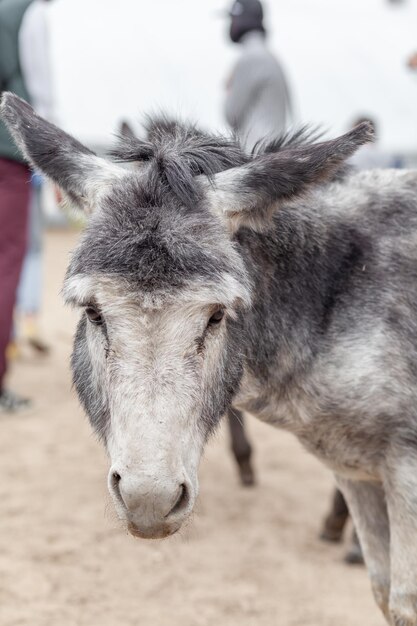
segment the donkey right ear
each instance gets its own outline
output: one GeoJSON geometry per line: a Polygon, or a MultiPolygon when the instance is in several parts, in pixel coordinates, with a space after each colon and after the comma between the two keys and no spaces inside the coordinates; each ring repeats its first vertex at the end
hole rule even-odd
{"type": "Polygon", "coordinates": [[[68,197],[73,204],[87,212],[92,212],[101,194],[109,184],[126,175],[126,170],[99,157],[75,139],[57,127],[38,116],[30,105],[12,93],[5,93],[2,98],[0,109],[0,115],[13,137],[16,144],[30,164],[36,169],[42,172],[59,186],[68,197]]]}
{"type": "Polygon", "coordinates": [[[211,180],[200,177],[210,208],[223,219],[231,232],[235,232],[241,225],[261,231],[270,227],[272,217],[277,209],[282,205],[300,197],[316,184],[330,180],[347,158],[353,155],[358,148],[373,139],[373,128],[368,122],[364,122],[347,133],[335,139],[314,144],[289,147],[275,153],[269,153],[256,157],[250,162],[242,166],[223,171],[213,176],[211,180]]]}

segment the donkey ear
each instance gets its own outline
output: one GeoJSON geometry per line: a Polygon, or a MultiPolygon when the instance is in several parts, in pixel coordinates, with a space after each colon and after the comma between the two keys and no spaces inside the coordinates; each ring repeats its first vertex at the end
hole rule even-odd
{"type": "Polygon", "coordinates": [[[373,139],[373,127],[367,122],[363,122],[348,133],[333,140],[305,146],[290,147],[279,152],[256,157],[248,164],[221,172],[213,177],[212,182],[205,178],[202,182],[211,208],[225,219],[233,233],[242,225],[248,226],[258,230],[265,230],[277,208],[283,203],[295,199],[305,193],[312,185],[330,179],[346,159],[352,155],[362,145],[373,139]]]}
{"type": "Polygon", "coordinates": [[[114,179],[122,177],[126,173],[124,169],[97,156],[75,139],[57,127],[38,116],[29,104],[12,93],[5,93],[2,98],[0,109],[0,115],[13,137],[17,146],[32,166],[43,173],[58,185],[76,206],[89,212],[93,210],[99,196],[114,179]]]}

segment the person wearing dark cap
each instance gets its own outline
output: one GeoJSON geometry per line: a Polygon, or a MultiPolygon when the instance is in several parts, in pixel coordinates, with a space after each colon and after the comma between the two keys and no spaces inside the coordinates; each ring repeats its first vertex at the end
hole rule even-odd
{"type": "Polygon", "coordinates": [[[230,11],[230,39],[241,46],[241,54],[228,83],[225,111],[227,122],[237,134],[246,148],[251,151],[257,142],[265,138],[272,138],[281,134],[287,129],[291,116],[291,103],[287,81],[281,65],[267,47],[263,8],[260,0],[236,0],[230,11]]]}

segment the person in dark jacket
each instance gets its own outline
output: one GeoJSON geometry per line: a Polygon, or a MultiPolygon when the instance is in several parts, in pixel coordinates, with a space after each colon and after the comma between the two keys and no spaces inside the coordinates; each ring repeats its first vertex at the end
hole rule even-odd
{"type": "MultiPolygon", "coordinates": [[[[26,247],[28,214],[30,197],[30,172],[22,156],[16,148],[4,124],[0,120],[0,413],[8,412],[13,413],[28,407],[29,401],[5,389],[5,379],[7,367],[6,351],[11,335],[14,308],[21,269],[26,247]]],[[[0,0],[0,92],[11,91],[28,101],[30,100],[23,78],[19,58],[19,33],[23,18],[32,0],[0,0]]]]}

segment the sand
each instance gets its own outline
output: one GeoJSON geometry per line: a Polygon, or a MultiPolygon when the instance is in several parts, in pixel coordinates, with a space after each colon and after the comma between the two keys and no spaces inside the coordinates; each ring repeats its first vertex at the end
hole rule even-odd
{"type": "Polygon", "coordinates": [[[162,541],[147,542],[130,537],[117,522],[106,491],[107,460],[101,446],[97,443],[71,389],[68,361],[76,315],[63,308],[59,293],[69,250],[77,240],[74,233],[48,233],[45,254],[46,287],[43,321],[46,336],[53,346],[51,357],[42,359],[25,352],[13,368],[10,385],[33,398],[35,408],[25,416],[0,418],[0,626],[383,626],[384,622],[373,601],[365,569],[346,566],[342,560],[345,547],[322,544],[317,538],[333,485],[331,474],[301,448],[293,437],[251,420],[249,429],[256,449],[257,488],[248,490],[239,486],[224,431],[209,444],[200,472],[201,494],[193,520],[178,536],[162,541]]]}

